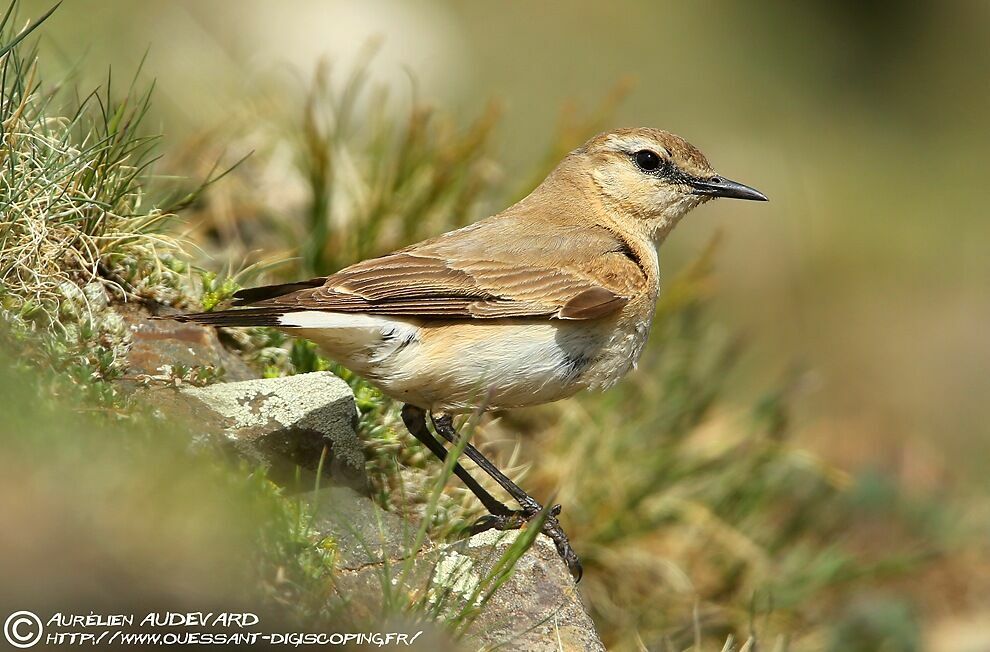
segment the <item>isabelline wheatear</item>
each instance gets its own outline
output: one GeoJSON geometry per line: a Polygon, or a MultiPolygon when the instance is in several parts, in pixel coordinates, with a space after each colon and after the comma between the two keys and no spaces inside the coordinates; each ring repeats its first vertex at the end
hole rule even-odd
{"type": "MultiPolygon", "coordinates": [[[[222,326],[272,326],[316,342],[326,355],[367,379],[387,395],[405,404],[401,414],[408,430],[443,460],[446,447],[429,432],[425,418],[428,411],[438,433],[449,442],[458,441],[451,415],[479,410],[513,408],[560,400],[584,389],[607,389],[633,367],[647,339],[660,289],[658,247],[682,217],[695,207],[715,197],[767,201],[762,192],[717,175],[701,152],[678,136],[657,129],[639,128],[602,133],[568,155],[530,195],[501,213],[387,255],[357,263],[332,275],[301,282],[242,290],[235,295],[235,309],[177,316],[179,320],[222,326]]],[[[475,528],[517,528],[544,510],[470,444],[465,452],[523,507],[515,512],[491,495],[458,464],[455,471],[491,512],[475,528]]],[[[552,507],[542,525],[575,576],[580,578],[580,565],[556,519],[560,506],[552,507]]]]}

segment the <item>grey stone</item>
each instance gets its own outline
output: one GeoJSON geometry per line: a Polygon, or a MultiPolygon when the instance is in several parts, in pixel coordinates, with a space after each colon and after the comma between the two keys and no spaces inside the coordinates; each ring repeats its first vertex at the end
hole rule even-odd
{"type": "Polygon", "coordinates": [[[357,414],[352,391],[346,383],[328,371],[280,378],[260,379],[198,387],[144,389],[137,393],[137,400],[152,405],[164,418],[183,419],[203,438],[216,441],[240,455],[267,468],[270,479],[292,490],[311,490],[316,484],[316,474],[324,446],[328,445],[328,454],[323,464],[324,483],[349,487],[365,495],[368,485],[362,448],[356,433],[357,414]]]}
{"type": "MultiPolygon", "coordinates": [[[[563,650],[604,651],[604,647],[582,601],[576,585],[550,538],[540,534],[526,553],[519,559],[508,581],[495,592],[469,630],[470,637],[488,647],[534,652],[563,650]]],[[[501,532],[493,530],[471,537],[459,550],[452,548],[449,553],[457,552],[461,557],[437,566],[433,583],[452,581],[464,589],[484,576],[515,540],[520,532],[501,532]]]]}
{"type": "Polygon", "coordinates": [[[331,540],[337,551],[332,600],[355,621],[373,622],[382,612],[386,588],[394,598],[399,592],[435,614],[470,613],[465,642],[474,648],[496,648],[540,652],[547,650],[605,650],[574,583],[551,541],[542,534],[518,561],[510,577],[481,604],[481,599],[492,587],[485,578],[520,533],[491,531],[449,544],[433,545],[427,539],[419,550],[416,544],[417,525],[383,511],[368,497],[363,454],[355,430],[357,415],[350,387],[328,371],[285,378],[254,380],[195,388],[142,390],[141,395],[165,414],[190,420],[197,432],[218,437],[238,453],[268,466],[273,480],[289,483],[298,466],[315,471],[324,444],[330,442],[330,455],[323,468],[330,471],[320,488],[301,496],[314,507],[312,529],[331,540]]]}
{"type": "Polygon", "coordinates": [[[472,648],[520,650],[530,652],[566,650],[601,651],[605,649],[580,597],[577,587],[550,539],[540,534],[531,547],[518,561],[507,581],[495,590],[482,606],[482,601],[490,584],[486,584],[486,578],[520,533],[489,531],[452,544],[426,547],[415,557],[408,575],[402,577],[402,559],[394,559],[388,572],[380,565],[364,567],[354,572],[341,572],[335,583],[337,598],[345,602],[350,614],[358,618],[369,617],[378,612],[383,596],[382,584],[388,584],[419,600],[423,608],[449,615],[479,607],[465,636],[472,648]]]}
{"type": "Polygon", "coordinates": [[[406,521],[396,515],[383,510],[369,498],[348,487],[332,486],[308,493],[304,498],[314,509],[312,528],[324,537],[331,536],[337,552],[336,569],[347,571],[398,560],[408,556],[413,548],[417,526],[406,521]]]}

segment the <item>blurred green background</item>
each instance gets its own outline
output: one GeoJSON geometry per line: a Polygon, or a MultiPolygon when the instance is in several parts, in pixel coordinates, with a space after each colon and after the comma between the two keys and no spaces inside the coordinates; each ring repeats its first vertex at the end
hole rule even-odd
{"type": "MultiPolygon", "coordinates": [[[[322,56],[346,69],[371,38],[383,40],[371,70],[394,94],[414,93],[469,121],[492,99],[504,108],[494,143],[508,185],[522,183],[533,160],[545,154],[563,105],[593,109],[624,79],[632,85],[606,126],[654,125],[683,135],[703,150],[722,173],[758,187],[771,197],[770,205],[712,204],[697,212],[667,241],[662,268],[670,276],[718,229],[727,235],[718,263],[718,307],[748,335],[751,347],[741,385],[774,377],[794,363],[814,372],[804,403],[809,438],[819,432],[824,453],[846,462],[891,465],[925,483],[944,476],[987,484],[990,449],[990,343],[986,325],[990,315],[990,222],[982,205],[990,107],[990,5],[984,2],[676,2],[464,3],[453,2],[183,1],[68,0],[49,22],[46,39],[68,67],[84,60],[111,63],[122,79],[131,75],[147,49],[146,75],[157,78],[155,113],[170,144],[221,125],[255,96],[266,75],[293,73],[306,80],[322,56]]],[[[87,81],[102,81],[103,68],[88,64],[81,73],[87,81]]],[[[47,3],[31,0],[25,12],[37,14],[47,3]]]]}
{"type": "MultiPolygon", "coordinates": [[[[978,531],[988,532],[986,492],[990,487],[990,361],[989,223],[981,204],[986,151],[990,151],[990,4],[976,0],[945,2],[658,2],[480,3],[172,0],[146,2],[67,0],[46,25],[41,42],[47,68],[73,69],[83,89],[104,82],[107,63],[124,85],[148,51],[141,78],[157,80],[152,115],[165,134],[166,171],[193,175],[200,163],[182,155],[204,142],[222,143],[233,160],[260,146],[268,177],[266,201],[290,215],[300,204],[298,180],[277,170],[278,152],[250,132],[255,116],[269,116],[281,93],[302,94],[322,59],[332,63],[334,85],[364,59],[370,42],[379,44],[371,65],[372,79],[395,97],[429,102],[466,127],[494,100],[502,114],[491,141],[498,166],[489,171],[506,197],[525,192],[562,128],[601,115],[601,128],[648,125],[679,133],[703,150],[721,173],[758,188],[771,198],[770,204],[712,203],[692,214],[668,240],[660,256],[668,279],[687,267],[717,231],[725,236],[716,257],[715,309],[721,321],[744,334],[748,348],[729,385],[741,406],[784,377],[798,376],[796,443],[853,474],[878,471],[909,492],[944,498],[978,531]]],[[[973,604],[987,604],[985,584],[947,589],[973,604]]],[[[925,595],[934,578],[920,574],[894,588],[925,595]]],[[[50,6],[45,0],[27,0],[22,14],[37,15],[50,6]]],[[[890,533],[881,527],[862,536],[878,547],[890,533]]],[[[985,575],[986,558],[959,560],[985,575]]],[[[502,208],[491,200],[472,219],[502,208]]],[[[372,114],[374,99],[364,99],[358,110],[372,114]]]]}

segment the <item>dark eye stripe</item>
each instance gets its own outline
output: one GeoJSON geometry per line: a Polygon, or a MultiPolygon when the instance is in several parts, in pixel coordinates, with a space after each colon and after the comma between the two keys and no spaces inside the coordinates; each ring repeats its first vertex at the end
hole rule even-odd
{"type": "Polygon", "coordinates": [[[645,173],[665,179],[673,183],[689,184],[700,179],[683,171],[671,159],[662,157],[652,150],[643,149],[637,151],[631,155],[632,160],[639,169],[645,173]]]}

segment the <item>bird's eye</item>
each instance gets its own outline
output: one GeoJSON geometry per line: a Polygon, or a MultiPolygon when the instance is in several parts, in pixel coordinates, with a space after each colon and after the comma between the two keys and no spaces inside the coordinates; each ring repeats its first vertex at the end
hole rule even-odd
{"type": "Polygon", "coordinates": [[[660,166],[661,160],[658,154],[649,150],[641,150],[635,153],[634,157],[636,164],[641,170],[648,172],[657,170],[660,166]]]}

